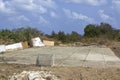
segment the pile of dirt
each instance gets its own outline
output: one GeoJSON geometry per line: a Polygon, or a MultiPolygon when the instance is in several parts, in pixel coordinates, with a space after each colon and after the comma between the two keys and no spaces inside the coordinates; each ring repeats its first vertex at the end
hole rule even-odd
{"type": "Polygon", "coordinates": [[[47,71],[23,71],[23,72],[19,74],[15,74],[12,76],[11,76],[9,80],[58,80],[58,78],[53,75],[52,74],[49,70],[49,72],[47,71]]]}

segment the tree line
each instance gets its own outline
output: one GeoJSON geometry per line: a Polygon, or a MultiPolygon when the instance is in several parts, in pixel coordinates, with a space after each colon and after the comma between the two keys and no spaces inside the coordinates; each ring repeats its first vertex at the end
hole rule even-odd
{"type": "Polygon", "coordinates": [[[23,28],[19,28],[11,30],[6,29],[0,30],[0,44],[7,44],[19,42],[24,41],[22,42],[27,41],[30,46],[33,45],[31,43],[31,39],[35,37],[38,37],[39,35],[39,37],[43,35],[43,33],[35,28],[27,27],[26,28],[22,27],[23,28]]]}
{"type": "Polygon", "coordinates": [[[86,27],[84,29],[84,35],[80,35],[80,34],[74,31],[73,31],[70,33],[65,33],[64,31],[60,31],[57,33],[54,31],[52,31],[50,35],[45,34],[39,30],[35,28],[29,27],[24,27],[11,30],[5,29],[0,30],[0,44],[7,44],[23,41],[27,41],[30,46],[31,46],[31,38],[38,37],[43,37],[43,36],[47,38],[47,39],[51,39],[56,41],[60,41],[62,43],[68,43],[81,42],[82,39],[87,38],[99,38],[104,39],[115,40],[120,41],[120,30],[119,30],[112,28],[112,26],[110,24],[106,23],[102,23],[98,25],[94,24],[90,24],[86,25],[86,27]]]}
{"type": "Polygon", "coordinates": [[[106,23],[101,23],[100,25],[90,24],[85,27],[84,32],[85,32],[84,35],[86,37],[90,38],[90,37],[94,38],[94,37],[106,39],[116,40],[120,41],[120,30],[114,29],[110,24],[106,23]]]}
{"type": "Polygon", "coordinates": [[[114,29],[110,24],[106,23],[100,23],[99,25],[97,24],[90,24],[86,25],[86,27],[84,29],[84,35],[81,35],[74,31],[70,32],[72,33],[66,34],[62,31],[60,31],[57,33],[56,33],[53,31],[50,36],[50,37],[60,41],[63,43],[69,43],[76,42],[80,42],[85,38],[86,39],[87,37],[87,39],[91,38],[95,39],[94,38],[106,39],[120,41],[120,30],[114,29]]]}
{"type": "Polygon", "coordinates": [[[65,34],[63,31],[59,31],[58,33],[55,33],[53,30],[51,34],[49,37],[62,42],[63,43],[68,43],[79,42],[81,40],[82,36],[76,32],[74,31],[73,31],[70,33],[65,34]]]}

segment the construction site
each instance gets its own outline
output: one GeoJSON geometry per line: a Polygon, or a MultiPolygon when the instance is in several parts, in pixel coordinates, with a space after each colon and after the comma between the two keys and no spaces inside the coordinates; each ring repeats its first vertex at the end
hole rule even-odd
{"type": "Polygon", "coordinates": [[[0,80],[120,80],[120,0],[0,0],[0,80]]]}
{"type": "MultiPolygon", "coordinates": [[[[33,47],[29,49],[27,43],[18,43],[7,45],[1,45],[0,64],[0,75],[1,80],[15,80],[14,76],[18,80],[29,80],[22,77],[20,76],[24,74],[28,75],[37,75],[38,73],[41,74],[48,75],[48,74],[44,72],[40,72],[36,73],[35,71],[52,71],[55,76],[57,76],[57,78],[52,79],[52,78],[49,80],[92,80],[94,79],[99,80],[103,79],[104,80],[111,80],[111,76],[113,76],[113,74],[115,74],[114,77],[112,77],[112,80],[119,80],[120,70],[120,58],[115,54],[113,50],[107,47],[102,45],[100,46],[95,45],[91,44],[93,45],[71,46],[54,46],[54,42],[53,41],[49,41],[45,40],[43,43],[39,37],[32,39],[33,47]],[[12,76],[13,73],[17,73],[21,72],[24,71],[24,72],[19,75],[15,76],[16,75],[12,76]],[[8,79],[10,75],[13,77],[9,79],[8,79]],[[33,73],[31,72],[26,72],[29,71],[33,71],[33,73]],[[97,75],[96,77],[94,76],[97,75]]],[[[38,77],[38,80],[43,80],[42,78],[40,79],[38,77]]],[[[33,80],[33,77],[30,79],[33,80]]],[[[33,76],[36,77],[38,76],[33,76]]]]}

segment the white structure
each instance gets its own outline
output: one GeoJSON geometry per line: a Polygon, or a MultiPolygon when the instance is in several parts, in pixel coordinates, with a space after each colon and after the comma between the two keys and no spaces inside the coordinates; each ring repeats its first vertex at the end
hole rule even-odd
{"type": "Polygon", "coordinates": [[[5,45],[0,45],[0,52],[5,52],[6,50],[5,45]]]}
{"type": "Polygon", "coordinates": [[[22,43],[16,43],[14,44],[7,45],[5,46],[6,50],[6,51],[10,51],[19,49],[23,49],[22,43]]]}
{"type": "Polygon", "coordinates": [[[45,46],[42,42],[40,38],[38,37],[32,39],[33,47],[38,47],[45,46]]]}

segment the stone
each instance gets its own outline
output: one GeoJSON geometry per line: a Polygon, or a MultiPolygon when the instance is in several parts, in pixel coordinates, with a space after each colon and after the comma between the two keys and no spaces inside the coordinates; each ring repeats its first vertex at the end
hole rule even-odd
{"type": "Polygon", "coordinates": [[[46,71],[23,71],[23,72],[19,74],[15,74],[12,76],[11,76],[9,80],[59,80],[56,76],[52,75],[53,74],[49,71],[50,72],[46,71]]]}

